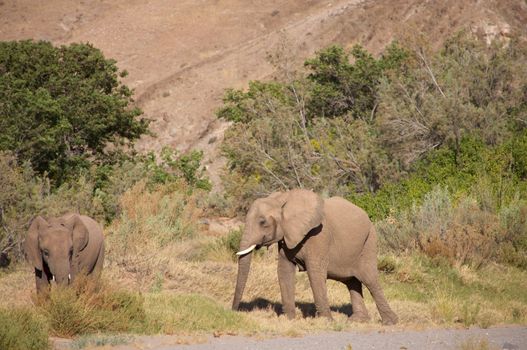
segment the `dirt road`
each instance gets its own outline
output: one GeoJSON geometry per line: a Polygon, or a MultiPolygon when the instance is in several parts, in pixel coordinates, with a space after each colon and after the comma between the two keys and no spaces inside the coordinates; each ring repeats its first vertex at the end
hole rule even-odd
{"type": "MultiPolygon", "coordinates": [[[[200,344],[188,345],[181,344],[181,338],[174,336],[147,336],[137,337],[128,344],[111,347],[107,346],[103,349],[124,350],[150,349],[163,350],[177,349],[182,350],[208,350],[253,349],[269,350],[276,349],[299,349],[304,350],[327,349],[359,350],[366,349],[394,349],[401,350],[424,349],[428,350],[459,349],[469,349],[473,350],[484,349],[522,350],[527,348],[527,326],[510,326],[485,329],[476,328],[466,329],[434,329],[422,331],[410,331],[392,330],[385,328],[379,331],[333,332],[323,333],[295,338],[284,338],[260,339],[235,336],[210,337],[206,342],[200,344]]],[[[59,348],[67,348],[67,345],[63,343],[59,348]]]]}

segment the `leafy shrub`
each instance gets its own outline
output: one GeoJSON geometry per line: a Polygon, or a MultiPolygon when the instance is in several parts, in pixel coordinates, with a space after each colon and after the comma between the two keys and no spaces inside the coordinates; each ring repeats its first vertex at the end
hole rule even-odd
{"type": "Polygon", "coordinates": [[[521,201],[517,200],[512,202],[506,207],[501,209],[499,220],[501,227],[501,229],[504,233],[498,252],[499,260],[510,264],[527,269],[527,201],[521,201]]]}
{"type": "Polygon", "coordinates": [[[187,191],[191,192],[195,189],[208,191],[212,188],[210,182],[205,176],[201,160],[204,154],[200,151],[193,151],[183,154],[178,154],[175,150],[165,147],[159,156],[151,152],[145,155],[127,159],[117,165],[109,166],[102,166],[95,168],[91,175],[95,187],[93,197],[103,208],[105,222],[109,223],[121,212],[120,197],[142,179],[149,189],[161,184],[166,184],[180,182],[187,182],[187,191]]]}
{"type": "Polygon", "coordinates": [[[393,45],[382,58],[375,59],[360,47],[355,47],[349,54],[339,47],[331,47],[318,53],[315,58],[305,63],[312,71],[310,75],[287,82],[251,82],[248,92],[228,90],[224,99],[224,105],[218,112],[218,117],[236,122],[226,133],[222,151],[229,161],[228,171],[224,177],[226,191],[237,209],[246,209],[250,198],[280,189],[284,190],[296,187],[304,187],[331,194],[345,194],[351,189],[361,192],[376,190],[386,177],[397,176],[396,169],[376,140],[376,132],[373,125],[377,95],[375,89],[384,70],[395,69],[403,58],[402,51],[397,45],[393,45]],[[355,58],[354,65],[348,62],[350,54],[355,58]],[[333,117],[327,120],[324,116],[333,117]]]}
{"type": "Polygon", "coordinates": [[[487,145],[501,144],[512,135],[511,131],[525,129],[525,123],[518,123],[518,119],[524,120],[527,110],[527,106],[523,92],[527,82],[527,46],[520,40],[512,40],[510,44],[497,41],[489,47],[485,42],[476,40],[469,32],[462,32],[447,41],[439,52],[434,53],[421,45],[414,47],[410,59],[405,61],[405,69],[392,71],[388,79],[384,79],[379,88],[380,99],[378,125],[382,138],[394,156],[407,166],[428,152],[443,145],[449,145],[459,155],[461,139],[468,135],[475,135],[487,145]]]}
{"type": "Polygon", "coordinates": [[[377,266],[379,271],[388,274],[394,273],[397,269],[397,262],[393,257],[384,255],[378,258],[377,266]]]}
{"type": "Polygon", "coordinates": [[[235,253],[239,251],[242,234],[242,230],[232,230],[234,231],[230,231],[228,235],[224,237],[220,238],[220,244],[224,245],[227,249],[230,252],[234,255],[235,253]]]}
{"type": "Polygon", "coordinates": [[[452,202],[452,196],[446,188],[436,187],[433,191],[426,195],[421,205],[415,205],[410,209],[397,214],[390,215],[385,219],[377,222],[381,246],[383,250],[395,252],[419,250],[431,258],[447,259],[451,264],[466,265],[471,265],[477,268],[482,266],[485,262],[491,260],[508,263],[521,267],[525,267],[525,245],[527,234],[525,223],[527,210],[516,202],[512,203],[510,207],[503,208],[500,216],[493,210],[486,209],[474,198],[465,195],[456,202],[452,202]]]}
{"type": "Polygon", "coordinates": [[[33,311],[28,309],[21,309],[12,308],[8,309],[0,309],[0,348],[12,350],[42,350],[49,349],[50,345],[48,339],[48,328],[45,319],[37,314],[33,311]]]}
{"type": "Polygon", "coordinates": [[[147,132],[148,120],[137,118],[143,113],[137,108],[130,108],[132,91],[119,80],[125,76],[127,72],[119,72],[114,60],[106,59],[101,51],[88,44],[72,44],[68,46],[55,47],[49,42],[22,41],[0,42],[0,100],[5,101],[0,106],[0,150],[10,150],[16,153],[19,162],[29,161],[34,170],[41,174],[47,173],[54,184],[59,185],[78,174],[79,170],[89,168],[95,159],[100,162],[113,162],[121,146],[132,142],[147,132]]]}
{"type": "Polygon", "coordinates": [[[366,120],[371,119],[375,110],[377,102],[377,86],[386,71],[397,67],[408,57],[408,52],[396,43],[392,43],[380,58],[376,59],[362,47],[358,45],[354,46],[350,52],[346,53],[342,47],[336,46],[331,46],[317,53],[316,57],[305,62],[305,66],[311,70],[307,78],[314,83],[312,90],[313,97],[308,102],[308,110],[310,115],[314,117],[328,117],[341,116],[349,112],[354,118],[366,120]],[[354,63],[350,63],[350,55],[354,63]]]}
{"type": "Polygon", "coordinates": [[[502,232],[500,232],[496,216],[489,212],[480,209],[478,205],[469,198],[460,204],[452,218],[452,223],[443,227],[439,231],[432,229],[420,234],[418,244],[421,250],[430,257],[434,257],[438,256],[445,257],[452,263],[465,264],[469,264],[475,267],[480,267],[484,262],[496,257],[495,252],[498,247],[498,243],[501,239],[502,232]]]}
{"type": "Polygon", "coordinates": [[[390,181],[379,188],[376,192],[358,193],[351,193],[346,197],[366,210],[374,220],[386,218],[391,212],[398,212],[409,209],[415,204],[420,205],[423,201],[426,194],[431,192],[434,186],[444,186],[455,198],[467,194],[477,199],[482,206],[491,211],[496,211],[510,203],[518,198],[527,199],[527,181],[512,170],[517,163],[511,156],[519,139],[524,136],[514,136],[502,145],[496,146],[486,146],[482,140],[475,137],[466,136],[460,140],[458,151],[450,147],[444,147],[430,152],[427,156],[413,164],[410,175],[398,181],[390,181]]]}
{"type": "Polygon", "coordinates": [[[144,327],[145,317],[145,310],[143,304],[143,298],[137,293],[116,289],[104,283],[100,283],[89,278],[78,278],[71,287],[53,286],[47,298],[40,298],[37,303],[37,312],[43,315],[48,321],[51,333],[56,336],[67,337],[96,332],[132,332],[140,330],[144,327]]]}

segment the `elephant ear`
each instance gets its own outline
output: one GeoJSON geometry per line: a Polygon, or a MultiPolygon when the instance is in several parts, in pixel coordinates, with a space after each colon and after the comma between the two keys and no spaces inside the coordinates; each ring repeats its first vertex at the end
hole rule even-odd
{"type": "Polygon", "coordinates": [[[74,252],[78,252],[83,250],[87,246],[89,239],[89,233],[88,229],[83,221],[79,215],[76,214],[67,219],[65,226],[69,228],[72,232],[72,236],[73,246],[74,252]]]}
{"type": "Polygon", "coordinates": [[[289,192],[285,203],[282,208],[282,218],[281,223],[284,234],[284,239],[288,248],[291,249],[297,246],[309,232],[312,229],[320,225],[323,219],[324,213],[323,209],[324,205],[323,199],[318,195],[311,191],[303,189],[297,189],[289,192]]]}
{"type": "Polygon", "coordinates": [[[24,250],[27,258],[29,262],[33,265],[35,269],[43,271],[43,265],[42,256],[39,247],[39,230],[45,227],[49,226],[48,222],[40,216],[36,216],[38,217],[34,218],[28,230],[28,233],[24,243],[24,250]]]}

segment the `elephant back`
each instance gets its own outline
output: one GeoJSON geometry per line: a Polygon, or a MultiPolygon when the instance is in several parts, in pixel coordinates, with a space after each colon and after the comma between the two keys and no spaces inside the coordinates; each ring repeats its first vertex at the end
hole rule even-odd
{"type": "Polygon", "coordinates": [[[347,200],[341,197],[333,197],[325,200],[324,209],[327,223],[332,234],[336,240],[340,240],[340,244],[351,240],[355,242],[361,242],[365,241],[373,224],[364,210],[347,200]]]}

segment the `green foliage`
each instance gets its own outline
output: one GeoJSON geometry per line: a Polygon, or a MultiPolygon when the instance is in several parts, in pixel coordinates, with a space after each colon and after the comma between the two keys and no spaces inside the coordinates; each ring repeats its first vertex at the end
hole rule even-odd
{"type": "Polygon", "coordinates": [[[226,247],[229,252],[235,257],[235,253],[239,251],[242,233],[242,231],[240,230],[233,230],[228,233],[228,235],[220,238],[220,244],[226,247]]]}
{"type": "Polygon", "coordinates": [[[183,178],[192,188],[196,188],[208,191],[212,189],[212,185],[210,182],[204,175],[204,169],[202,168],[201,161],[203,157],[203,151],[192,151],[186,154],[180,155],[178,158],[175,151],[168,148],[164,148],[161,153],[162,164],[158,165],[155,161],[155,158],[150,155],[149,160],[149,167],[154,171],[154,175],[152,177],[156,182],[163,183],[174,181],[179,178],[183,178]]]}
{"type": "Polygon", "coordinates": [[[157,185],[175,183],[183,181],[187,184],[188,191],[199,190],[209,191],[212,185],[204,174],[204,169],[201,163],[203,155],[202,151],[192,151],[186,154],[178,155],[178,151],[165,147],[158,158],[152,151],[145,155],[126,159],[117,164],[101,166],[93,168],[90,175],[90,179],[94,184],[94,199],[98,201],[103,208],[105,222],[111,222],[120,211],[119,198],[141,180],[145,180],[148,188],[153,188],[157,185]]]}
{"type": "Polygon", "coordinates": [[[281,105],[287,105],[292,102],[287,90],[283,85],[279,83],[269,82],[251,81],[247,92],[240,90],[227,89],[223,100],[224,106],[220,108],[217,112],[218,117],[229,121],[246,123],[264,116],[272,115],[281,105]]]}
{"type": "Polygon", "coordinates": [[[332,46],[317,53],[316,57],[305,62],[305,66],[312,71],[307,77],[314,83],[312,94],[313,98],[308,103],[309,114],[313,117],[332,117],[339,116],[349,113],[355,118],[372,121],[377,103],[377,86],[386,70],[397,68],[408,55],[406,51],[394,42],[380,59],[376,59],[362,47],[357,45],[353,47],[349,54],[345,52],[343,48],[338,46],[332,46]],[[354,63],[350,63],[350,55],[354,63]]]}
{"type": "Polygon", "coordinates": [[[50,345],[48,339],[48,328],[45,320],[41,317],[35,314],[32,310],[26,309],[11,308],[9,309],[0,309],[0,348],[12,350],[42,350],[49,349],[50,345]]]}
{"type": "Polygon", "coordinates": [[[379,142],[378,133],[373,124],[377,103],[377,90],[381,77],[389,71],[398,69],[408,54],[400,45],[393,43],[381,58],[376,59],[359,46],[354,47],[349,54],[341,48],[334,46],[322,51],[313,59],[306,61],[306,66],[312,71],[309,75],[284,83],[251,82],[248,92],[228,90],[224,99],[224,106],[218,111],[218,116],[236,122],[226,134],[223,150],[229,161],[229,171],[224,178],[226,191],[236,209],[244,209],[254,196],[280,189],[299,187],[311,188],[319,192],[344,195],[352,191],[363,193],[375,191],[382,183],[399,178],[398,165],[388,158],[388,154],[379,142]],[[349,63],[350,55],[355,62],[349,63]]]}
{"type": "Polygon", "coordinates": [[[383,79],[379,88],[379,114],[377,122],[383,141],[389,149],[391,154],[406,167],[430,151],[445,146],[453,148],[457,156],[460,151],[460,141],[468,135],[474,136],[488,145],[496,146],[503,143],[516,132],[526,128],[527,104],[524,93],[527,86],[527,46],[522,42],[515,39],[508,44],[497,41],[490,46],[473,38],[469,33],[462,32],[447,41],[441,51],[433,53],[421,44],[414,48],[411,58],[405,62],[405,69],[391,71],[387,78],[383,79]]]}
{"type": "Polygon", "coordinates": [[[375,219],[383,219],[391,212],[398,212],[408,209],[414,204],[419,204],[434,186],[440,185],[448,189],[456,198],[466,194],[472,195],[484,206],[490,210],[496,210],[507,205],[518,197],[526,199],[527,182],[523,176],[524,169],[522,164],[521,156],[514,156],[523,152],[517,145],[523,141],[524,136],[514,136],[499,146],[488,146],[480,139],[467,136],[460,140],[458,151],[453,147],[443,147],[430,153],[421,160],[415,162],[411,169],[410,175],[400,181],[387,183],[374,193],[368,193],[362,194],[352,193],[347,197],[362,207],[375,219]]]}
{"type": "Polygon", "coordinates": [[[0,150],[10,150],[15,153],[19,162],[29,161],[33,169],[41,174],[47,173],[55,185],[59,185],[78,174],[80,169],[87,169],[93,161],[108,162],[114,159],[120,146],[130,143],[147,132],[148,120],[138,118],[142,113],[138,108],[130,108],[132,91],[118,80],[125,76],[127,72],[119,72],[113,60],[105,58],[101,51],[88,44],[72,44],[68,46],[54,47],[48,42],[29,41],[0,42],[0,98],[3,102],[0,106],[0,150]]]}

